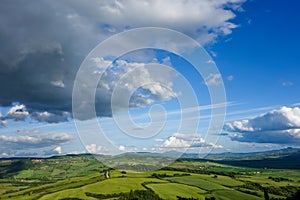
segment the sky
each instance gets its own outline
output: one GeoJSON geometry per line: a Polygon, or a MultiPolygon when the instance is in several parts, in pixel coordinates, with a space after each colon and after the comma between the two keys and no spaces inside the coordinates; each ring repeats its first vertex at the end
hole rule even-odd
{"type": "Polygon", "coordinates": [[[173,1],[145,0],[137,1],[129,0],[55,1],[46,0],[36,1],[17,1],[1,0],[0,12],[0,157],[25,156],[45,156],[75,153],[117,154],[121,153],[146,151],[163,153],[169,151],[191,152],[203,155],[208,153],[265,151],[275,149],[300,146],[300,82],[298,77],[300,73],[300,64],[298,51],[300,30],[298,23],[299,15],[297,8],[299,4],[296,0],[261,1],[257,0],[177,0],[173,1]]]}

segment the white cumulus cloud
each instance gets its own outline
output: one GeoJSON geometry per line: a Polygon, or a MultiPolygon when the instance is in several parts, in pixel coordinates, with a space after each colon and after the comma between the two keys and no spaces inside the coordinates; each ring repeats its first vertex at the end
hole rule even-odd
{"type": "Polygon", "coordinates": [[[66,87],[65,86],[65,85],[62,80],[57,80],[49,82],[54,86],[62,88],[66,87]]]}
{"type": "MultiPolygon", "coordinates": [[[[98,91],[102,93],[106,93],[109,97],[115,89],[118,88],[118,92],[128,94],[133,93],[130,102],[130,106],[134,107],[141,106],[149,105],[155,101],[166,101],[172,98],[177,96],[176,92],[173,89],[173,78],[177,75],[172,71],[162,68],[161,67],[159,71],[157,67],[149,67],[146,63],[140,62],[130,62],[122,59],[118,59],[110,68],[108,68],[102,76],[99,82],[99,86],[98,91]]],[[[100,74],[103,70],[103,66],[107,65],[109,61],[102,58],[92,58],[97,65],[97,69],[95,72],[96,74],[98,69],[100,74]]],[[[118,98],[120,99],[114,102],[121,107],[128,107],[127,103],[122,98],[118,98]]]]}
{"type": "Polygon", "coordinates": [[[223,84],[221,74],[217,73],[219,74],[209,74],[209,76],[205,78],[205,84],[208,86],[216,86],[221,85],[223,84]]]}
{"type": "Polygon", "coordinates": [[[300,108],[296,107],[292,108],[283,106],[279,109],[271,111],[267,113],[256,117],[252,119],[243,120],[239,121],[235,121],[231,123],[227,123],[225,126],[225,130],[236,133],[231,135],[231,139],[235,140],[247,142],[270,143],[296,143],[300,141],[300,108]]]}
{"type": "Polygon", "coordinates": [[[5,149],[12,149],[21,150],[26,149],[41,148],[48,147],[56,145],[65,143],[70,141],[74,138],[73,137],[67,133],[50,133],[44,134],[40,133],[42,134],[26,135],[20,135],[14,136],[0,135],[0,149],[4,148],[5,149]]]}
{"type": "Polygon", "coordinates": [[[169,28],[181,31],[195,38],[203,44],[213,41],[218,35],[227,35],[231,33],[233,29],[238,26],[229,20],[235,18],[234,12],[240,9],[244,0],[223,0],[219,1],[203,0],[199,1],[191,0],[166,0],[162,1],[158,0],[154,0],[150,1],[146,0],[139,1],[129,0],[126,1],[112,1],[103,5],[99,5],[100,9],[100,13],[102,13],[102,20],[106,22],[106,26],[108,30],[120,31],[126,27],[156,26],[169,28]]]}
{"type": "Polygon", "coordinates": [[[190,142],[183,139],[178,138],[174,136],[169,137],[167,140],[164,141],[163,146],[163,147],[172,148],[188,148],[191,144],[190,142]]]}
{"type": "Polygon", "coordinates": [[[163,142],[162,147],[165,148],[172,148],[174,149],[179,148],[177,149],[184,148],[200,148],[204,147],[209,148],[224,148],[220,145],[215,144],[207,142],[203,139],[203,138],[196,134],[190,134],[176,133],[174,134],[163,142]]]}
{"type": "Polygon", "coordinates": [[[121,151],[125,151],[126,148],[124,147],[126,146],[120,145],[118,149],[121,151]]]}
{"type": "Polygon", "coordinates": [[[56,114],[57,113],[52,113],[46,111],[42,112],[35,112],[31,113],[30,117],[40,122],[56,123],[66,121],[68,120],[68,117],[70,117],[70,113],[68,112],[60,112],[56,114]]]}
{"type": "Polygon", "coordinates": [[[16,105],[10,108],[7,113],[6,116],[6,118],[13,119],[17,121],[21,120],[25,120],[29,115],[29,113],[26,108],[24,104],[20,104],[22,105],[16,105]]]}
{"type": "Polygon", "coordinates": [[[62,153],[62,147],[60,146],[59,146],[55,147],[55,148],[48,151],[44,151],[44,155],[48,155],[46,156],[53,155],[58,155],[62,153]]]}
{"type": "Polygon", "coordinates": [[[89,144],[85,146],[87,151],[92,154],[104,154],[108,152],[106,148],[105,147],[94,144],[89,144]]]}

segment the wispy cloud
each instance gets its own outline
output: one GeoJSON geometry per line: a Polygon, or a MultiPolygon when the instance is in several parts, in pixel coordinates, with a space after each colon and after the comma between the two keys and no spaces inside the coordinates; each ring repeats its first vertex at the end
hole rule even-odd
{"type": "Polygon", "coordinates": [[[285,81],[287,82],[282,82],[282,86],[287,87],[295,85],[294,84],[294,83],[290,81],[285,81]]]}
{"type": "MultiPolygon", "coordinates": [[[[176,116],[183,114],[191,114],[191,116],[203,118],[209,118],[212,116],[210,115],[203,115],[199,116],[199,112],[202,111],[206,111],[219,108],[231,107],[234,106],[239,105],[239,103],[233,102],[223,102],[225,103],[212,104],[204,105],[200,106],[190,107],[180,109],[172,110],[167,111],[166,113],[169,117],[176,116]]],[[[148,117],[149,117],[147,112],[146,114],[142,115],[141,114],[132,116],[133,121],[134,120],[137,120],[144,119],[148,117]]],[[[161,118],[164,114],[160,112],[155,112],[157,113],[152,114],[152,117],[155,118],[161,118]]]]}
{"type": "Polygon", "coordinates": [[[229,81],[233,81],[234,79],[234,77],[235,76],[231,75],[227,77],[228,82],[229,81]]]}

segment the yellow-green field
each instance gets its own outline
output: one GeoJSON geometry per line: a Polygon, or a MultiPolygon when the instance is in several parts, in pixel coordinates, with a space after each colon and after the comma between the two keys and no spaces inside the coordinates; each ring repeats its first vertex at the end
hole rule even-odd
{"type": "Polygon", "coordinates": [[[204,199],[205,195],[204,194],[208,192],[206,191],[196,187],[182,184],[174,183],[161,183],[159,184],[152,184],[146,185],[150,188],[162,198],[165,199],[177,199],[177,196],[185,197],[186,198],[193,197],[195,198],[204,199]]]}
{"type": "MultiPolygon", "coordinates": [[[[283,199],[300,190],[300,173],[296,170],[286,170],[288,176],[284,176],[283,170],[274,170],[234,167],[227,165],[197,161],[194,160],[174,163],[171,167],[161,170],[153,172],[134,172],[129,170],[119,171],[105,168],[97,162],[90,158],[71,157],[70,160],[64,158],[45,161],[36,165],[31,163],[28,168],[3,176],[0,180],[0,199],[14,199],[27,200],[39,199],[43,200],[68,199],[85,199],[89,200],[104,199],[118,199],[122,196],[129,196],[131,191],[145,191],[157,196],[157,198],[164,199],[192,198],[202,200],[213,197],[218,200],[252,200],[265,199],[264,194],[264,190],[268,191],[268,196],[271,198],[283,199]],[[199,170],[204,164],[208,168],[205,170],[199,170]],[[104,176],[107,170],[109,171],[109,178],[104,176]],[[77,168],[79,172],[77,176],[76,172],[77,168]],[[45,178],[46,174],[50,177],[45,178]]],[[[0,170],[9,170],[9,162],[5,161],[0,170]]]]}

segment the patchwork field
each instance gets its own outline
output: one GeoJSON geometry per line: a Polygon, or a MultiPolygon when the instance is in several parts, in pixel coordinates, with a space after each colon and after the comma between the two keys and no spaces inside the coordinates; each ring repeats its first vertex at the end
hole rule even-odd
{"type": "Polygon", "coordinates": [[[64,199],[86,199],[90,200],[101,199],[194,199],[204,200],[206,199],[229,200],[252,200],[265,199],[267,194],[269,199],[287,199],[287,197],[295,195],[300,189],[300,174],[299,170],[288,170],[256,168],[236,167],[198,160],[190,160],[178,161],[166,168],[162,170],[146,172],[136,172],[129,170],[119,170],[107,169],[90,155],[83,155],[79,156],[65,156],[46,159],[4,160],[0,161],[0,199],[39,199],[43,200],[64,199]]]}
{"type": "Polygon", "coordinates": [[[183,184],[173,183],[161,183],[159,184],[152,184],[146,185],[150,188],[162,198],[165,199],[177,199],[177,196],[188,198],[191,197],[200,199],[204,199],[205,195],[204,194],[208,192],[206,191],[196,187],[183,184]]]}

